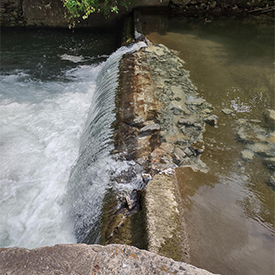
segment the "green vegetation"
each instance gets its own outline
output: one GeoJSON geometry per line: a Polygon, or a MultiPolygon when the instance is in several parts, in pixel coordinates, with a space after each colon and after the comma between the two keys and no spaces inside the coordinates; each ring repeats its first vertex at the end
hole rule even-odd
{"type": "Polygon", "coordinates": [[[71,20],[72,26],[74,27],[77,20],[81,18],[83,19],[87,19],[91,14],[96,12],[98,13],[102,13],[106,16],[104,17],[109,17],[111,13],[118,13],[120,9],[124,7],[124,8],[128,9],[128,7],[131,2],[130,0],[60,0],[62,1],[64,6],[67,10],[66,17],[71,20]]]}

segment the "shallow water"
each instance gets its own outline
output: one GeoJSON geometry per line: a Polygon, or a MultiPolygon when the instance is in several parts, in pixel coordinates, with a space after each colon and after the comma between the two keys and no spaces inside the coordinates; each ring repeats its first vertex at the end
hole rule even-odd
{"type": "Polygon", "coordinates": [[[198,92],[215,108],[214,113],[219,117],[218,128],[208,126],[204,136],[206,149],[201,158],[207,165],[209,169],[208,173],[195,172],[190,168],[181,168],[177,170],[178,183],[182,199],[183,214],[187,223],[187,232],[189,236],[191,263],[195,265],[216,273],[227,274],[274,274],[274,259],[275,255],[274,238],[275,233],[274,224],[274,190],[266,184],[273,171],[265,167],[260,156],[256,156],[251,162],[245,161],[241,158],[240,153],[245,148],[245,144],[237,141],[237,120],[241,118],[250,119],[258,119],[260,126],[266,127],[263,114],[266,109],[275,107],[274,86],[274,21],[250,19],[240,20],[217,20],[207,23],[200,19],[194,20],[182,18],[173,19],[163,16],[143,14],[142,21],[147,37],[154,43],[161,43],[174,50],[178,51],[179,56],[186,62],[184,68],[189,70],[191,79],[198,88],[198,92]],[[222,108],[229,108],[234,112],[228,116],[222,112],[222,108]]]}

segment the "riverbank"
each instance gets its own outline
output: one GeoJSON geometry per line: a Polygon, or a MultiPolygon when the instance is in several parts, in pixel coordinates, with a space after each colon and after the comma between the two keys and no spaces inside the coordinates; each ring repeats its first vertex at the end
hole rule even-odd
{"type": "Polygon", "coordinates": [[[257,1],[253,0],[249,1],[223,1],[215,0],[217,1],[193,0],[173,0],[170,4],[171,11],[175,14],[187,16],[204,17],[206,21],[212,20],[210,19],[218,16],[239,16],[258,15],[265,14],[269,16],[274,16],[274,1],[257,1]]]}

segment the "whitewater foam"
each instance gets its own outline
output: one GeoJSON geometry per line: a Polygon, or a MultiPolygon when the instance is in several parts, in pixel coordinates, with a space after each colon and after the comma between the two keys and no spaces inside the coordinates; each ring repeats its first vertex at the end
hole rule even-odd
{"type": "Polygon", "coordinates": [[[21,89],[22,96],[18,90],[11,92],[8,99],[8,93],[2,95],[0,103],[0,130],[1,134],[0,149],[1,154],[0,163],[0,246],[21,246],[30,248],[59,243],[71,243],[76,241],[73,233],[71,220],[64,205],[67,184],[71,168],[78,156],[79,140],[84,126],[92,95],[95,89],[95,79],[102,66],[83,66],[68,72],[69,76],[73,77],[78,81],[58,83],[48,82],[43,84],[27,78],[27,75],[21,72],[13,75],[2,76],[2,87],[9,88],[21,89]],[[78,75],[90,75],[89,81],[79,79],[78,75]]]}
{"type": "Polygon", "coordinates": [[[109,171],[114,164],[114,160],[109,156],[112,149],[112,133],[111,124],[115,118],[114,109],[115,90],[117,86],[119,60],[125,53],[137,50],[146,45],[141,42],[129,48],[123,47],[111,55],[107,61],[98,66],[80,66],[66,72],[64,81],[53,81],[32,79],[25,71],[16,71],[8,75],[1,75],[0,120],[0,185],[1,189],[0,198],[0,246],[18,246],[30,248],[52,245],[59,243],[72,243],[81,241],[98,224],[103,198],[109,183],[109,171]]]}

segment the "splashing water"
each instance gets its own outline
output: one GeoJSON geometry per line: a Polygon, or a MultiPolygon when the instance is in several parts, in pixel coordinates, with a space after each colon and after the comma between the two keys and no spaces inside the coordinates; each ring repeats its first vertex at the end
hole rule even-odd
{"type": "Polygon", "coordinates": [[[84,225],[92,227],[97,221],[101,208],[101,204],[108,181],[106,172],[112,161],[110,157],[112,131],[110,126],[114,118],[114,99],[117,82],[119,61],[124,53],[136,50],[145,45],[141,43],[128,48],[123,47],[113,54],[105,63],[95,66],[81,66],[66,72],[66,81],[44,82],[32,79],[26,72],[16,71],[8,75],[1,75],[0,118],[0,130],[1,134],[0,145],[1,156],[0,161],[0,246],[21,246],[31,248],[59,243],[73,243],[77,241],[75,235],[80,231],[83,236],[88,229],[84,225]],[[73,171],[70,168],[75,164],[73,171]],[[88,119],[85,126],[87,115],[88,119]],[[84,128],[84,133],[81,137],[84,128]]]}
{"type": "Polygon", "coordinates": [[[74,229],[78,242],[82,242],[92,231],[93,233],[92,242],[95,242],[98,237],[98,224],[101,212],[101,207],[105,192],[110,181],[110,171],[116,166],[115,161],[109,154],[113,149],[112,139],[113,131],[110,127],[115,118],[115,92],[118,84],[119,62],[121,58],[125,53],[132,52],[142,47],[147,46],[142,41],[129,48],[123,47],[111,55],[105,64],[97,80],[97,87],[96,91],[93,95],[92,102],[89,113],[84,132],[81,138],[80,145],[80,154],[77,163],[72,171],[69,183],[69,193],[71,209],[71,213],[74,217],[75,222],[74,229]]]}

